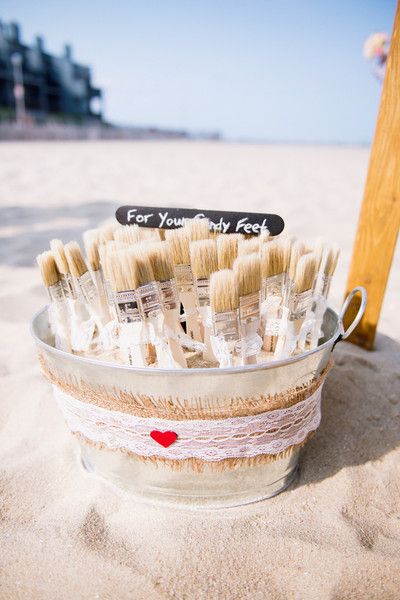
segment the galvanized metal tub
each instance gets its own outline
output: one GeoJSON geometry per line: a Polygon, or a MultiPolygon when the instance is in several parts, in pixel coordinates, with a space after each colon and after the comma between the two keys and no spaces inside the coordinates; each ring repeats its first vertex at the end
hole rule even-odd
{"type": "MultiPolygon", "coordinates": [[[[284,360],[248,366],[225,369],[214,368],[177,370],[143,369],[76,356],[54,348],[54,342],[49,323],[47,308],[39,312],[32,320],[32,333],[40,353],[51,371],[65,377],[84,382],[89,386],[120,390],[126,393],[158,396],[163,389],[171,399],[194,398],[197,405],[202,398],[207,398],[207,403],[218,402],[233,395],[245,398],[266,394],[271,395],[284,393],[288,390],[308,384],[323,373],[329,362],[333,348],[338,341],[346,338],[357,325],[365,309],[366,295],[364,288],[355,288],[348,297],[339,315],[331,309],[326,310],[322,329],[324,334],[317,348],[284,360]],[[342,320],[351,299],[357,293],[361,293],[362,299],[358,313],[348,330],[344,331],[342,320]]],[[[81,448],[82,463],[87,470],[145,499],[163,503],[187,505],[193,507],[212,507],[233,506],[252,502],[274,496],[288,487],[296,476],[300,450],[296,449],[286,455],[268,462],[242,465],[218,471],[212,465],[205,464],[201,471],[195,470],[188,464],[177,470],[171,469],[167,464],[138,460],[135,456],[116,450],[92,444],[81,438],[77,438],[81,448]]]]}

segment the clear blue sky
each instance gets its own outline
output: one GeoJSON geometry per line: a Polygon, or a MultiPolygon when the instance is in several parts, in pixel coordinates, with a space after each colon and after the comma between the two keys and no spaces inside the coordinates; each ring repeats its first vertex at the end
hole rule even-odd
{"type": "Polygon", "coordinates": [[[0,19],[20,21],[24,41],[30,42],[36,34],[43,34],[49,52],[60,53],[63,42],[71,42],[77,60],[93,67],[94,82],[105,89],[105,115],[113,122],[183,128],[194,130],[219,130],[229,138],[247,138],[263,140],[286,141],[368,143],[372,138],[381,85],[371,75],[369,64],[362,57],[362,42],[373,31],[391,31],[396,0],[244,0],[113,0],[81,1],[71,0],[0,0],[0,19]]]}

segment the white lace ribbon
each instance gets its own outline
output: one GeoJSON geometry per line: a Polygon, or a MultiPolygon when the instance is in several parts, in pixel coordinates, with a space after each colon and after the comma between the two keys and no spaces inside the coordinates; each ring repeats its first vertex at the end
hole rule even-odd
{"type": "Polygon", "coordinates": [[[157,456],[177,460],[196,458],[206,461],[218,461],[228,458],[253,457],[263,454],[276,454],[304,441],[309,433],[317,429],[321,418],[321,386],[309,397],[288,408],[269,411],[257,415],[222,419],[194,420],[173,420],[139,417],[120,412],[107,410],[81,401],[53,386],[55,396],[70,429],[74,432],[82,434],[92,441],[104,444],[111,449],[124,449],[145,457],[157,456]],[[155,430],[159,432],[174,432],[178,438],[166,448],[155,441],[149,434],[155,430]]]}

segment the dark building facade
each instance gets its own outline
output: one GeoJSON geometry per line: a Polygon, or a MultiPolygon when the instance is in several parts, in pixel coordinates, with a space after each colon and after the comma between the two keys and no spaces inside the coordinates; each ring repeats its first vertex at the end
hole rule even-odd
{"type": "Polygon", "coordinates": [[[31,46],[24,45],[20,39],[19,27],[16,23],[5,24],[0,21],[0,110],[14,112],[15,108],[15,70],[13,66],[13,60],[21,61],[23,81],[25,106],[27,114],[37,121],[45,121],[53,117],[58,117],[79,122],[94,121],[102,121],[101,108],[102,91],[92,86],[90,69],[73,61],[70,46],[66,45],[62,56],[54,56],[45,51],[42,37],[37,37],[35,43],[31,46]]]}

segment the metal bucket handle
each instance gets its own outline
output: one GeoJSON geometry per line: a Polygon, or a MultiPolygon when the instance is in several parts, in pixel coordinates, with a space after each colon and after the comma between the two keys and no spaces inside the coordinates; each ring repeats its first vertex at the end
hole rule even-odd
{"type": "Polygon", "coordinates": [[[350,292],[345,301],[338,316],[339,335],[335,342],[334,347],[336,343],[349,337],[359,323],[364,313],[366,305],[367,299],[367,293],[364,287],[360,286],[357,286],[350,292]],[[344,328],[343,319],[346,313],[352,299],[357,293],[361,293],[361,301],[360,306],[356,315],[352,322],[346,330],[344,328]]]}

